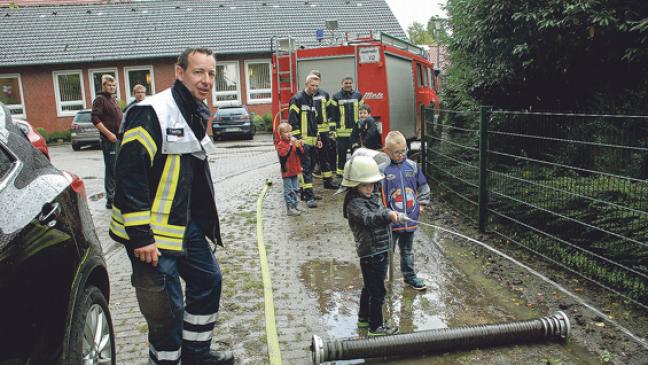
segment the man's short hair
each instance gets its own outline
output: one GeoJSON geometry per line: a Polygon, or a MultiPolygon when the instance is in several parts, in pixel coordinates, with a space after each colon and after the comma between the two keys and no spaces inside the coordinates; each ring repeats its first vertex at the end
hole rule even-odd
{"type": "Polygon", "coordinates": [[[367,104],[362,104],[361,106],[360,104],[358,111],[363,110],[367,111],[368,114],[371,114],[371,107],[367,104]]]}
{"type": "Polygon", "coordinates": [[[341,82],[342,83],[347,80],[349,80],[353,82],[354,80],[352,76],[348,75],[344,77],[343,78],[341,82]]]}
{"type": "Polygon", "coordinates": [[[319,70],[312,70],[311,69],[310,74],[315,75],[321,79],[321,74],[319,70]]]}
{"type": "Polygon", "coordinates": [[[212,50],[208,48],[204,47],[196,47],[192,48],[188,48],[183,51],[178,58],[176,64],[182,68],[183,70],[187,70],[188,64],[188,59],[191,54],[197,53],[201,53],[206,55],[215,57],[212,50]]]}
{"type": "Polygon", "coordinates": [[[312,74],[307,75],[305,82],[306,85],[313,81],[320,81],[320,79],[317,75],[310,73],[312,74]]]}
{"type": "Polygon", "coordinates": [[[385,147],[388,147],[393,144],[399,143],[406,144],[406,140],[404,135],[401,132],[397,131],[390,131],[387,135],[385,139],[385,147]]]}
{"type": "Polygon", "coordinates": [[[140,84],[136,84],[133,88],[132,90],[133,94],[139,92],[146,92],[146,87],[140,84]]]}
{"type": "Polygon", "coordinates": [[[108,74],[104,74],[101,76],[102,86],[104,86],[109,82],[115,83],[115,79],[112,75],[108,74]]]}

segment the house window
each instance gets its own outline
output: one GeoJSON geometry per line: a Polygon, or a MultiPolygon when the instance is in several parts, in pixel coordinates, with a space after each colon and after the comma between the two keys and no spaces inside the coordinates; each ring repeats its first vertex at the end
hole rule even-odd
{"type": "Polygon", "coordinates": [[[25,110],[23,100],[22,82],[19,74],[0,74],[0,102],[4,103],[8,108],[13,116],[25,117],[25,110]]]}
{"type": "Polygon", "coordinates": [[[219,62],[216,67],[216,74],[213,97],[213,104],[217,106],[220,105],[235,101],[241,102],[240,93],[240,83],[239,66],[238,62],[219,62]]]}
{"type": "Polygon", "coordinates": [[[127,97],[129,102],[135,99],[133,94],[132,96],[132,90],[135,85],[140,84],[146,87],[146,95],[149,96],[155,94],[155,86],[152,66],[138,66],[134,67],[128,67],[124,68],[125,77],[126,85],[126,91],[127,97]]]}
{"type": "Polygon", "coordinates": [[[248,104],[271,103],[271,65],[269,61],[248,61],[244,64],[246,65],[246,80],[248,104]]]}
{"type": "Polygon", "coordinates": [[[90,87],[92,100],[94,100],[97,94],[102,91],[102,83],[101,81],[102,75],[107,74],[113,76],[115,80],[117,88],[116,91],[116,95],[117,99],[120,99],[119,79],[117,76],[117,68],[110,68],[106,69],[92,69],[88,70],[90,82],[90,87]]]}
{"type": "Polygon", "coordinates": [[[53,75],[55,90],[55,94],[58,116],[70,116],[75,115],[76,111],[84,109],[85,105],[85,95],[83,87],[83,76],[81,70],[69,70],[67,71],[54,71],[53,75]]]}

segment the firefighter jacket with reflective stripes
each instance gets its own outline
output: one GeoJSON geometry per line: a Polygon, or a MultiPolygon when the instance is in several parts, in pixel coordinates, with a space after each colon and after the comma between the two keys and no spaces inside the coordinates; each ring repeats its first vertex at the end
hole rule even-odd
{"type": "Polygon", "coordinates": [[[292,128],[292,134],[297,138],[303,140],[304,143],[310,145],[315,145],[318,139],[319,133],[318,134],[317,115],[318,113],[314,106],[313,96],[304,91],[301,91],[293,97],[290,103],[289,114],[289,123],[292,128]]]}
{"type": "Polygon", "coordinates": [[[335,130],[338,137],[350,137],[353,127],[359,119],[359,106],[364,104],[364,99],[361,93],[357,91],[351,91],[349,92],[341,90],[332,96],[330,103],[332,107],[331,110],[334,114],[333,119],[335,122],[335,130]]]}
{"type": "Polygon", "coordinates": [[[216,243],[222,245],[219,223],[209,165],[206,156],[209,152],[205,138],[210,138],[206,134],[206,122],[210,112],[203,103],[197,102],[181,82],[177,81],[173,87],[149,98],[130,109],[125,119],[126,126],[116,163],[116,186],[110,230],[110,237],[132,249],[155,243],[160,251],[170,254],[184,254],[184,233],[190,220],[197,222],[206,236],[216,243]]]}
{"type": "Polygon", "coordinates": [[[313,105],[315,109],[316,113],[316,119],[319,133],[329,133],[329,112],[328,112],[330,97],[326,91],[319,89],[313,97],[313,105]]]}

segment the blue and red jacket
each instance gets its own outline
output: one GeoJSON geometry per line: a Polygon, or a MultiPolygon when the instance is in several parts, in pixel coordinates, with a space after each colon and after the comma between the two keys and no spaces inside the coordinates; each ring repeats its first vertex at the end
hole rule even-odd
{"type": "MultiPolygon", "coordinates": [[[[430,189],[426,179],[422,171],[414,161],[406,159],[399,163],[392,161],[390,165],[386,167],[384,173],[385,177],[382,182],[384,204],[389,209],[399,212],[403,212],[410,218],[418,221],[420,213],[420,206],[429,204],[430,194],[430,189]]],[[[392,231],[399,232],[410,232],[415,231],[417,227],[415,223],[411,222],[392,224],[392,231]]]]}

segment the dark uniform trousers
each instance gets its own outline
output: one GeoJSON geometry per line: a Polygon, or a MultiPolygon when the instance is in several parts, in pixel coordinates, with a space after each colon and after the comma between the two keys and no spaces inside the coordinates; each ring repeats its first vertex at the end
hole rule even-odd
{"type": "Polygon", "coordinates": [[[303,147],[304,147],[304,152],[301,157],[303,184],[302,186],[303,190],[302,196],[304,201],[314,200],[313,183],[313,173],[314,167],[317,161],[317,147],[305,143],[303,147]]]}
{"type": "Polygon", "coordinates": [[[337,170],[336,172],[338,176],[342,177],[344,169],[345,164],[347,159],[347,151],[351,149],[351,141],[350,137],[340,137],[338,136],[336,141],[337,149],[337,170]]]}

